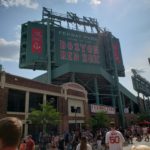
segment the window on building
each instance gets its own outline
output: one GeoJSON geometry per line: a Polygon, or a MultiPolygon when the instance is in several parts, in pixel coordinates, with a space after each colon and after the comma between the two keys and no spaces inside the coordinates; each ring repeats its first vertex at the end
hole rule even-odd
{"type": "Polygon", "coordinates": [[[40,104],[43,104],[43,95],[42,94],[34,93],[30,93],[29,96],[29,112],[31,112],[33,108],[34,109],[40,109],[40,104]]]}
{"type": "Polygon", "coordinates": [[[89,94],[88,95],[88,103],[91,104],[95,104],[96,102],[96,98],[95,94],[91,93],[89,94]]]}
{"type": "Polygon", "coordinates": [[[49,95],[47,95],[46,100],[47,98],[47,102],[51,103],[52,106],[56,109],[57,109],[57,97],[49,95]]]}
{"type": "Polygon", "coordinates": [[[76,107],[76,108],[73,106],[71,106],[71,112],[73,113],[77,112],[75,113],[81,113],[81,107],[76,107]]]}
{"type": "Polygon", "coordinates": [[[77,113],[81,113],[81,107],[77,107],[76,110],[77,113]]]}
{"type": "Polygon", "coordinates": [[[18,112],[25,112],[25,91],[16,90],[12,89],[9,89],[8,94],[8,100],[7,111],[18,112]]]}
{"type": "Polygon", "coordinates": [[[71,112],[74,113],[75,111],[74,106],[71,106],[71,112]]]}

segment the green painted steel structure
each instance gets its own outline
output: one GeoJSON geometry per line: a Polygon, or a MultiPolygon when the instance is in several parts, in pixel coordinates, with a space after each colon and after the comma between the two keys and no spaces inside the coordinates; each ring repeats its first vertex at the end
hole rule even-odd
{"type": "Polygon", "coordinates": [[[88,92],[89,104],[98,104],[110,105],[118,108],[120,116],[122,126],[125,125],[123,105],[121,94],[125,91],[128,96],[134,99],[133,101],[137,104],[137,102],[133,95],[128,91],[123,88],[119,83],[119,76],[125,76],[123,62],[121,54],[121,50],[119,40],[115,37],[110,32],[103,30],[99,27],[96,19],[83,17],[84,18],[79,18],[76,14],[67,12],[67,16],[63,15],[59,15],[51,10],[46,9],[48,8],[43,8],[43,13],[42,20],[37,22],[28,22],[22,25],[21,39],[20,56],[20,68],[36,69],[41,70],[47,70],[47,73],[34,79],[46,83],[51,83],[60,85],[67,82],[76,82],[84,86],[88,92]],[[70,23],[73,23],[77,26],[74,30],[70,28],[70,23]],[[67,23],[67,28],[62,26],[62,21],[67,23]],[[79,26],[83,26],[84,31],[79,31],[79,26]],[[87,27],[91,28],[92,33],[87,32],[87,27]],[[96,32],[93,32],[95,28],[96,32]]]}

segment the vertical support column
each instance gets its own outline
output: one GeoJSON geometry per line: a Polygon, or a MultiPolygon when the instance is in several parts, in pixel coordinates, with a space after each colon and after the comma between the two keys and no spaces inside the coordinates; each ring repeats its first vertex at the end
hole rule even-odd
{"type": "Polygon", "coordinates": [[[44,104],[48,103],[46,101],[46,94],[44,94],[43,97],[43,104],[44,104]]]}
{"type": "Polygon", "coordinates": [[[117,68],[114,54],[113,46],[112,41],[112,37],[113,37],[111,33],[109,33],[110,39],[111,51],[112,57],[112,61],[114,69],[114,75],[113,73],[114,77],[114,86],[116,90],[117,97],[119,109],[119,113],[122,127],[125,127],[125,119],[123,107],[122,100],[119,87],[119,81],[117,68]]]}
{"type": "Polygon", "coordinates": [[[75,131],[77,131],[77,106],[74,107],[75,113],[75,131]]]}
{"type": "Polygon", "coordinates": [[[148,106],[148,112],[150,112],[150,101],[149,97],[147,97],[148,99],[148,104],[149,108],[148,106]]]}
{"type": "Polygon", "coordinates": [[[141,93],[137,92],[138,98],[138,104],[140,109],[140,113],[143,112],[141,105],[140,94],[141,93]]]}
{"type": "Polygon", "coordinates": [[[124,117],[124,127],[127,126],[128,126],[128,121],[129,123],[127,116],[125,115],[126,111],[125,113],[125,109],[127,106],[126,107],[125,95],[124,97],[123,93],[119,93],[121,94],[122,102],[122,106],[124,117]]]}
{"type": "Polygon", "coordinates": [[[99,105],[100,104],[99,93],[98,89],[97,78],[95,76],[94,81],[95,88],[96,100],[96,104],[99,105]]]}
{"type": "Polygon", "coordinates": [[[112,106],[116,108],[116,96],[115,96],[113,91],[113,87],[111,85],[111,89],[112,99],[112,106]]]}
{"type": "Polygon", "coordinates": [[[70,27],[69,26],[69,22],[67,20],[67,26],[68,30],[70,27]]]}
{"type": "Polygon", "coordinates": [[[71,81],[74,82],[75,82],[75,73],[73,72],[71,77],[71,81]]]}
{"type": "Polygon", "coordinates": [[[122,101],[123,111],[124,111],[125,106],[126,108],[125,103],[125,99],[123,94],[121,92],[122,101]]]}
{"type": "Polygon", "coordinates": [[[1,76],[1,88],[4,88],[5,86],[6,78],[5,73],[6,72],[2,71],[1,76]]]}
{"type": "Polygon", "coordinates": [[[125,127],[125,118],[123,105],[122,100],[119,89],[118,90],[118,100],[119,108],[120,118],[122,125],[122,127],[125,127]]]}
{"type": "Polygon", "coordinates": [[[132,115],[134,112],[134,107],[133,102],[134,101],[130,100],[131,112],[132,115]]]}
{"type": "MultiPolygon", "coordinates": [[[[46,94],[44,94],[43,97],[43,103],[45,106],[46,102],[46,94]]],[[[46,126],[47,128],[46,124],[43,124],[43,131],[44,133],[47,129],[46,126]]]]}
{"type": "Polygon", "coordinates": [[[144,109],[144,113],[146,111],[147,113],[147,108],[145,102],[145,98],[143,93],[143,99],[144,109]]]}
{"type": "Polygon", "coordinates": [[[24,137],[28,135],[28,123],[27,122],[29,110],[29,91],[26,91],[25,100],[25,124],[24,133],[24,137]]]}
{"type": "Polygon", "coordinates": [[[48,80],[48,84],[52,83],[51,82],[51,56],[50,43],[51,42],[50,39],[50,22],[48,18],[47,21],[47,52],[48,60],[47,64],[48,62],[47,67],[47,73],[48,77],[47,75],[48,80]]]}

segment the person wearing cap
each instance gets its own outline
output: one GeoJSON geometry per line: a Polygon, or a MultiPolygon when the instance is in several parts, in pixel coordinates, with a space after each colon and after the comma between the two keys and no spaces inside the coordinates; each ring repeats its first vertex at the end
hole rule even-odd
{"type": "Polygon", "coordinates": [[[115,129],[115,122],[110,122],[110,129],[111,127],[110,132],[109,130],[106,134],[105,141],[106,146],[110,149],[108,150],[123,150],[123,144],[125,141],[125,140],[121,132],[115,129]]]}

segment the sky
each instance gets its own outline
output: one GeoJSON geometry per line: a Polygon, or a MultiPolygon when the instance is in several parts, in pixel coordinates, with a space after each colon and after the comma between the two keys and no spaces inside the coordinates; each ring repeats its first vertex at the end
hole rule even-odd
{"type": "Polygon", "coordinates": [[[12,74],[32,79],[37,76],[44,73],[46,71],[35,71],[27,69],[20,69],[19,66],[20,39],[21,33],[21,24],[22,24],[28,21],[38,21],[42,19],[42,8],[46,7],[56,12],[63,14],[70,12],[76,13],[78,17],[82,18],[83,16],[95,18],[97,19],[101,28],[105,28],[112,33],[115,37],[119,38],[120,42],[123,60],[125,71],[126,77],[119,77],[119,82],[135,95],[137,95],[136,91],[133,88],[131,77],[132,74],[131,69],[133,68],[138,70],[140,75],[146,79],[146,80],[150,81],[150,64],[148,63],[148,59],[150,55],[150,0],[0,0],[0,59],[0,63],[5,71],[12,74]]]}

